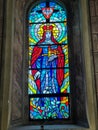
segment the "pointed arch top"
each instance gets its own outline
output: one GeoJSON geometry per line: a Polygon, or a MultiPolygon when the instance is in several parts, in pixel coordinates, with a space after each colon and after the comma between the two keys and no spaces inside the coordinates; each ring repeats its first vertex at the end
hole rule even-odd
{"type": "Polygon", "coordinates": [[[46,1],[44,2],[40,2],[38,3],[34,6],[30,8],[29,13],[29,23],[37,23],[42,22],[40,23],[44,22],[42,23],[47,22],[66,22],[67,20],[67,13],[66,9],[61,6],[61,5],[56,2],[52,1],[48,2],[50,1],[46,1]]]}

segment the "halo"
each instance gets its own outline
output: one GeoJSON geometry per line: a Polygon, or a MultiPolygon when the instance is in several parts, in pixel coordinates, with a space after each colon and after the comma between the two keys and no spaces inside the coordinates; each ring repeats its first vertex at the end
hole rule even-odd
{"type": "MultiPolygon", "coordinates": [[[[51,24],[52,23],[48,24],[49,25],[52,25],[53,27],[53,35],[56,40],[61,43],[60,40],[61,42],[64,37],[65,37],[66,33],[65,35],[66,29],[66,25],[65,27],[64,23],[53,23],[51,24]]],[[[45,25],[47,25],[47,24],[33,24],[30,30],[30,34],[32,39],[37,42],[41,39],[42,39],[43,33],[44,32],[43,27],[45,25]]]]}
{"type": "MultiPolygon", "coordinates": [[[[56,40],[60,38],[63,33],[62,32],[62,25],[59,23],[52,23],[54,24],[49,24],[53,26],[53,35],[56,40]]],[[[37,39],[41,39],[43,35],[44,30],[43,32],[43,26],[48,24],[42,24],[44,25],[40,25],[37,33],[36,34],[38,35],[35,35],[39,38],[37,39]]],[[[64,29],[63,31],[65,31],[64,29]]]]}
{"type": "MultiPolygon", "coordinates": [[[[56,24],[51,24],[53,27],[53,34],[54,38],[58,39],[57,38],[60,32],[59,31],[58,26],[57,28],[56,24]]],[[[40,25],[37,33],[37,38],[38,36],[40,40],[41,39],[43,35],[43,31],[44,33],[43,28],[44,25],[41,25],[41,27],[40,25]]],[[[46,23],[46,25],[47,25],[47,24],[46,23]]]]}

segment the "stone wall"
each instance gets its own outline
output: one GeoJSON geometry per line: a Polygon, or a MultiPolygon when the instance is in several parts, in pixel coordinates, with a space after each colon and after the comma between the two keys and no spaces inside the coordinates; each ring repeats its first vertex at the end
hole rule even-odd
{"type": "Polygon", "coordinates": [[[4,11],[4,1],[2,0],[0,0],[0,121],[1,123],[1,118],[2,108],[2,104],[3,94],[2,96],[3,89],[1,84],[2,74],[1,76],[2,68],[2,63],[3,65],[2,60],[2,56],[3,54],[2,55],[3,50],[3,46],[4,48],[3,44],[4,30],[3,31],[4,27],[4,22],[3,24],[4,20],[4,16],[3,13],[4,15],[3,9],[4,11]]]}
{"type": "Polygon", "coordinates": [[[0,3],[0,64],[1,62],[1,57],[2,53],[1,55],[2,50],[2,46],[3,34],[3,17],[4,19],[3,15],[4,11],[3,13],[3,1],[1,0],[0,3]]]}
{"type": "Polygon", "coordinates": [[[23,66],[23,63],[22,65],[23,59],[23,13],[24,12],[20,11],[23,7],[23,2],[17,1],[15,1],[14,6],[15,6],[14,15],[14,33],[13,50],[13,65],[12,82],[12,89],[11,93],[12,97],[11,100],[12,106],[11,119],[11,123],[16,122],[21,122],[23,117],[23,89],[22,78],[23,72],[22,74],[23,68],[22,70],[23,66]]]}
{"type": "Polygon", "coordinates": [[[97,99],[98,102],[98,0],[89,0],[90,2],[90,13],[91,23],[91,27],[92,41],[92,53],[94,58],[95,76],[96,87],[97,99]]]}

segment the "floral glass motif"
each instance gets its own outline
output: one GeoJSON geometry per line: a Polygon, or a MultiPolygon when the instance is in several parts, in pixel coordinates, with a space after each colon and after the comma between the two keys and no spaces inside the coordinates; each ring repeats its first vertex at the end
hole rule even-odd
{"type": "Polygon", "coordinates": [[[30,119],[51,119],[49,118],[56,119],[67,119],[70,117],[69,96],[70,92],[69,69],[68,46],[67,25],[67,15],[66,10],[56,3],[54,2],[42,2],[30,10],[28,18],[29,28],[28,26],[29,38],[29,57],[28,78],[28,91],[30,102],[30,119]]]}

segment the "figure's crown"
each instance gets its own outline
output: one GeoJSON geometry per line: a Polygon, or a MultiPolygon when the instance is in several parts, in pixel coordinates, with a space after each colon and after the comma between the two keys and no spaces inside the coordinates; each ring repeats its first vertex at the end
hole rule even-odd
{"type": "Polygon", "coordinates": [[[44,31],[52,31],[53,30],[53,26],[51,25],[44,25],[43,28],[44,31]]]}

